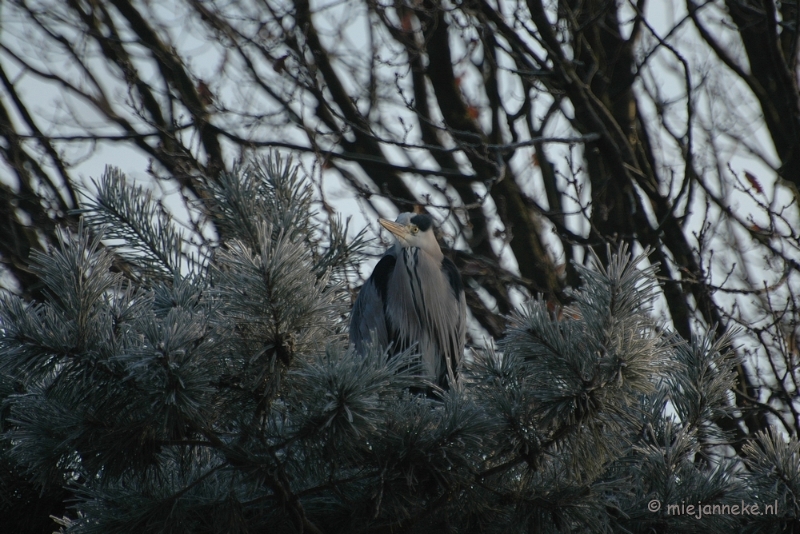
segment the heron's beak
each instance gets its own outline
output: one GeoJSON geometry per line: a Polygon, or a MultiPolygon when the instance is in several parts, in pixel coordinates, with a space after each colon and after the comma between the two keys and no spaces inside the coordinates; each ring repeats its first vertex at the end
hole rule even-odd
{"type": "Polygon", "coordinates": [[[391,232],[395,237],[403,242],[406,242],[409,232],[407,228],[403,225],[396,222],[381,218],[377,221],[385,228],[391,232]]]}

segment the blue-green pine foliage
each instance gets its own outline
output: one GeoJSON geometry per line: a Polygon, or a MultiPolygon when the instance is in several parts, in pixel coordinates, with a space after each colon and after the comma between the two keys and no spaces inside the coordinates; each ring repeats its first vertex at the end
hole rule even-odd
{"type": "Polygon", "coordinates": [[[32,255],[32,268],[46,285],[47,301],[32,304],[8,293],[0,296],[0,394],[2,398],[2,511],[5,518],[27,509],[20,488],[27,484],[63,506],[48,529],[77,534],[145,533],[634,532],[790,532],[800,518],[800,444],[776,430],[758,435],[736,450],[714,420],[740,415],[731,411],[736,362],[725,338],[679,339],[655,320],[652,309],[658,290],[655,266],[648,266],[646,252],[633,258],[623,246],[607,266],[579,267],[582,279],[568,306],[555,314],[542,300],[532,299],[510,317],[508,331],[496,350],[471,350],[459,370],[459,383],[438,398],[410,394],[428,386],[417,376],[414,350],[389,358],[378,349],[362,357],[347,349],[346,332],[349,309],[348,273],[363,259],[364,239],[347,240],[347,225],[315,216],[313,194],[295,168],[277,158],[242,165],[198,190],[199,233],[179,225],[143,188],[130,186],[120,170],[108,169],[84,207],[82,227],[62,233],[61,247],[32,255]],[[729,512],[731,505],[759,505],[762,515],[729,512]],[[700,518],[686,511],[686,505],[712,507],[700,518]],[[763,515],[766,505],[777,505],[777,513],[763,515]]]}

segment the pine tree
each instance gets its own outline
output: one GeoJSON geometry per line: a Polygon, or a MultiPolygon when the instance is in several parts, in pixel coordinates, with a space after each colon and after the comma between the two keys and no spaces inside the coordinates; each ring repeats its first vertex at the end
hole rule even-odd
{"type": "Polygon", "coordinates": [[[348,271],[362,258],[363,240],[346,243],[347,228],[337,221],[324,224],[313,218],[312,193],[292,166],[273,159],[252,162],[203,185],[198,207],[216,233],[213,241],[193,241],[143,189],[129,186],[122,172],[110,168],[97,185],[97,196],[82,209],[83,223],[75,232],[62,231],[60,247],[34,256],[32,268],[46,286],[47,301],[34,305],[5,293],[0,304],[0,394],[3,398],[2,511],[19,532],[58,529],[30,505],[34,489],[40,502],[60,503],[59,529],[65,533],[426,532],[797,532],[800,515],[800,443],[775,431],[753,436],[738,455],[714,420],[729,415],[738,362],[724,340],[709,335],[686,342],[657,323],[651,310],[658,293],[656,267],[647,264],[647,251],[634,258],[622,247],[607,266],[579,267],[583,283],[571,294],[572,304],[555,315],[543,300],[533,299],[509,318],[510,327],[496,350],[473,350],[460,369],[458,384],[438,399],[408,393],[425,385],[416,374],[413,349],[390,359],[378,349],[362,357],[347,349],[348,271]]]}

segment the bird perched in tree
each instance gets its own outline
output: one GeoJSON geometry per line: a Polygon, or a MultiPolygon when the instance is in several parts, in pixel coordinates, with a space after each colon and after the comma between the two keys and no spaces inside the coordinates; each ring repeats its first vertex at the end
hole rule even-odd
{"type": "Polygon", "coordinates": [[[378,222],[395,236],[396,242],[384,255],[359,293],[351,315],[350,330],[350,343],[361,354],[374,338],[382,348],[391,345],[393,353],[400,352],[416,344],[422,360],[422,368],[427,378],[443,388],[447,388],[449,382],[455,379],[456,368],[464,350],[466,335],[466,304],[461,276],[453,262],[444,256],[434,235],[432,218],[424,214],[401,213],[394,222],[381,218],[378,222]]]}

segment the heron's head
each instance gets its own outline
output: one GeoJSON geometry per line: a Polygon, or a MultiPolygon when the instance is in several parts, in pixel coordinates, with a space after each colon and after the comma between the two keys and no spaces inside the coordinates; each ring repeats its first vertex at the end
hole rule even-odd
{"type": "Polygon", "coordinates": [[[395,237],[399,246],[403,248],[417,247],[435,257],[442,258],[442,253],[434,234],[433,229],[433,221],[431,217],[425,214],[401,213],[394,222],[382,218],[378,220],[382,226],[391,232],[395,237]]]}

